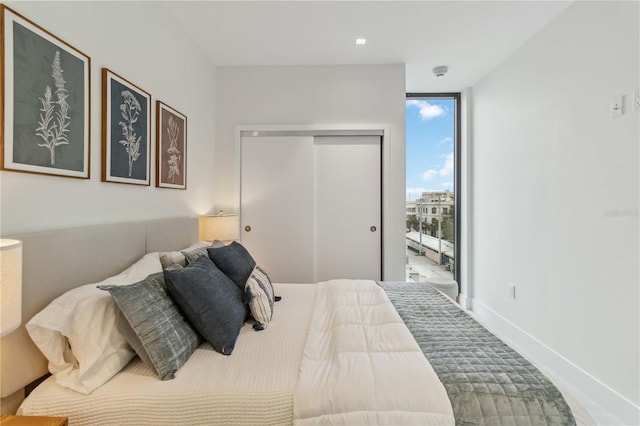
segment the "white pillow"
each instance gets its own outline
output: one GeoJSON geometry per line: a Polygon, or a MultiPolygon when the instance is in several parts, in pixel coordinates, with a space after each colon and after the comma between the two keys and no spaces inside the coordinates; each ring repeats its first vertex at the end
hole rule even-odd
{"type": "Polygon", "coordinates": [[[125,366],[135,354],[118,328],[118,320],[124,320],[110,294],[97,288],[98,285],[128,285],[142,280],[151,274],[162,271],[158,253],[151,253],[146,255],[123,272],[98,283],[89,284],[70,290],[50,303],[47,307],[34,316],[26,325],[26,329],[34,342],[49,361],[49,370],[55,376],[57,384],[82,393],[88,394],[106,382],[125,366]]]}

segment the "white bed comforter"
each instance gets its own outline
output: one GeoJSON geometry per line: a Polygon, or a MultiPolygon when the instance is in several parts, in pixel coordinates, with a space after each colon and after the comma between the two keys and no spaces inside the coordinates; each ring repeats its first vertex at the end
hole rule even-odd
{"type": "Polygon", "coordinates": [[[276,293],[284,298],[277,304],[272,322],[265,331],[255,332],[249,323],[242,330],[232,356],[222,356],[204,343],[177,373],[174,380],[160,381],[152,370],[136,358],[112,379],[89,395],[81,394],[59,386],[52,377],[37,387],[21,406],[20,414],[32,415],[69,416],[69,425],[213,425],[360,424],[453,424],[452,410],[444,389],[431,367],[381,288],[372,282],[344,280],[315,285],[275,284],[276,293]]]}
{"type": "Polygon", "coordinates": [[[315,306],[308,333],[293,403],[295,425],[323,425],[332,424],[349,425],[394,424],[446,425],[455,423],[451,406],[444,387],[407,328],[382,289],[372,281],[358,280],[334,280],[318,284],[315,306]]]}

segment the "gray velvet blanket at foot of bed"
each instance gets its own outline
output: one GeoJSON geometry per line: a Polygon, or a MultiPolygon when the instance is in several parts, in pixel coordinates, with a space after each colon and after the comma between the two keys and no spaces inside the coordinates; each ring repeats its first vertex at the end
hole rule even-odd
{"type": "Polygon", "coordinates": [[[447,298],[427,283],[382,282],[380,284],[415,338],[446,389],[453,408],[456,425],[576,425],[570,409],[560,392],[539,370],[463,311],[450,303],[447,298]]]}

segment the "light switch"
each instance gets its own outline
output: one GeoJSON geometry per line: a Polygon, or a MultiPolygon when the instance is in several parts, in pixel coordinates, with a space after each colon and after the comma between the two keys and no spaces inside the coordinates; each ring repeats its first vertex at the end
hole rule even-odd
{"type": "Polygon", "coordinates": [[[610,106],[610,112],[611,118],[615,118],[620,117],[623,115],[623,96],[616,96],[612,98],[611,97],[610,106]]]}

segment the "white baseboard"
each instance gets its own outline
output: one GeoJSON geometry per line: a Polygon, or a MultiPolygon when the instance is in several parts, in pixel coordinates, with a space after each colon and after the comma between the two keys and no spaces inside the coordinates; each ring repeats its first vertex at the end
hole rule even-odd
{"type": "Polygon", "coordinates": [[[470,311],[471,309],[471,303],[472,299],[466,296],[466,295],[462,293],[458,295],[459,301],[459,305],[464,309],[470,311]]]}
{"type": "Polygon", "coordinates": [[[465,298],[465,304],[460,304],[470,310],[470,314],[497,336],[515,349],[522,355],[539,368],[551,379],[561,387],[568,388],[573,393],[577,395],[597,425],[640,425],[640,408],[632,402],[542,343],[538,340],[478,300],[471,298],[465,298]]]}

